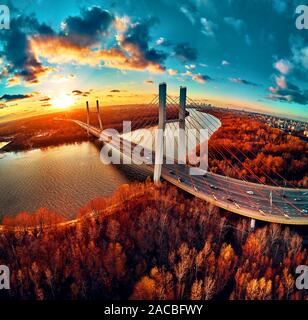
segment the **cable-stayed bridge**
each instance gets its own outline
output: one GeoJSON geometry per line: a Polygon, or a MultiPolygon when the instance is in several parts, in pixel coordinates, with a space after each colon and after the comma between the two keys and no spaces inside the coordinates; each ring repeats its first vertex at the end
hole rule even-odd
{"type": "MultiPolygon", "coordinates": [[[[176,155],[183,142],[177,134],[179,128],[185,130],[185,141],[190,140],[189,130],[196,130],[196,140],[201,129],[208,129],[209,138],[221,125],[219,119],[202,111],[203,106],[186,96],[186,88],[181,87],[179,98],[167,95],[167,87],[164,83],[159,86],[159,93],[147,106],[145,111],[141,114],[136,114],[132,119],[128,119],[131,123],[131,132],[111,136],[108,130],[103,130],[98,101],[97,110],[99,128],[90,124],[90,108],[87,102],[87,122],[72,120],[90,134],[104,141],[115,151],[119,152],[123,158],[132,158],[133,163],[141,163],[147,160],[143,167],[154,173],[154,181],[158,183],[161,177],[174,185],[199,198],[234,213],[251,218],[251,225],[254,229],[255,219],[269,222],[293,225],[308,225],[308,189],[290,188],[282,187],[264,173],[274,185],[265,185],[259,177],[247,168],[231,149],[223,145],[224,151],[211,145],[208,156],[214,158],[218,155],[228,163],[235,171],[242,167],[246,169],[256,180],[255,184],[244,179],[236,179],[206,171],[199,175],[191,175],[190,169],[193,167],[176,159],[175,163],[169,163],[166,150],[174,147],[176,155]],[[148,153],[132,154],[131,150],[137,146],[141,146],[148,153]],[[164,134],[161,143],[157,143],[157,137],[155,133],[157,128],[162,130],[164,134]],[[143,134],[143,128],[153,133],[146,138],[143,134]],[[236,166],[230,161],[231,157],[238,162],[236,166]]],[[[242,150],[236,150],[241,154],[248,158],[242,150]]]]}

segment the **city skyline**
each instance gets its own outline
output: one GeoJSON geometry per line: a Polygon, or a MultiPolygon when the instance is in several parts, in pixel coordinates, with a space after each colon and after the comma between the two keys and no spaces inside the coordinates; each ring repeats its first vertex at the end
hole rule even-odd
{"type": "Polygon", "coordinates": [[[101,100],[102,105],[138,103],[149,102],[159,82],[168,82],[171,94],[178,94],[178,86],[187,86],[191,96],[205,99],[208,103],[251,111],[259,111],[308,121],[308,100],[307,80],[308,58],[308,39],[307,30],[297,30],[295,24],[296,15],[295,9],[302,1],[292,0],[281,1],[273,0],[252,1],[228,0],[218,3],[211,0],[172,1],[162,0],[153,3],[149,1],[95,1],[85,0],[81,1],[69,0],[65,2],[44,0],[28,1],[2,1],[10,7],[11,15],[10,30],[0,30],[1,69],[0,84],[0,121],[6,121],[12,118],[64,109],[73,106],[83,106],[85,100],[101,100]]]}

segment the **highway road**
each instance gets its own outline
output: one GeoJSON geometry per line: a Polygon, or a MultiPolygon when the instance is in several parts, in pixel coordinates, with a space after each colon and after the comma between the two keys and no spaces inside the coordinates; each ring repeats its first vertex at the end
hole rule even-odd
{"type": "MultiPolygon", "coordinates": [[[[164,164],[162,168],[162,177],[166,180],[189,193],[210,203],[234,213],[251,218],[264,221],[293,225],[308,225],[308,189],[296,189],[270,186],[247,182],[207,172],[199,176],[191,176],[189,172],[189,166],[181,164],[164,164]]],[[[120,152],[123,156],[127,156],[124,151],[123,145],[118,150],[118,143],[117,139],[122,139],[123,143],[132,143],[118,136],[109,141],[107,136],[103,136],[98,128],[90,126],[89,129],[91,134],[106,141],[116,150],[120,152]]],[[[87,124],[74,120],[75,123],[87,130],[87,124]]],[[[145,167],[149,170],[153,171],[153,164],[146,164],[145,167]]],[[[136,157],[132,160],[139,161],[144,160],[136,157]]]]}

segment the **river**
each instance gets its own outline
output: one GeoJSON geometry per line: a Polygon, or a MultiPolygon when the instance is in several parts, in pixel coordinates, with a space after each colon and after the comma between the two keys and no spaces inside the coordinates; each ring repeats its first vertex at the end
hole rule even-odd
{"type": "Polygon", "coordinates": [[[78,144],[73,144],[21,152],[13,153],[15,152],[0,154],[0,220],[3,215],[13,215],[23,211],[33,212],[39,208],[44,207],[67,216],[71,218],[75,216],[81,206],[85,205],[89,200],[101,196],[110,196],[120,185],[136,179],[144,179],[144,175],[135,168],[122,167],[110,165],[104,165],[100,160],[99,148],[94,144],[90,142],[85,142],[78,144]]]}

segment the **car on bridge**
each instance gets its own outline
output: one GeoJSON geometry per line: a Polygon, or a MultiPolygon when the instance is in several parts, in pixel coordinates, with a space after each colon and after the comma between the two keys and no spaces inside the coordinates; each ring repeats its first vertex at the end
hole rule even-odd
{"type": "Polygon", "coordinates": [[[264,216],[266,216],[266,214],[263,210],[259,209],[258,211],[264,216]]]}
{"type": "Polygon", "coordinates": [[[216,186],[211,184],[210,187],[212,189],[218,190],[220,189],[216,186]]]}
{"type": "Polygon", "coordinates": [[[294,198],[294,201],[299,202],[297,201],[302,201],[302,199],[300,198],[294,198]]]}

